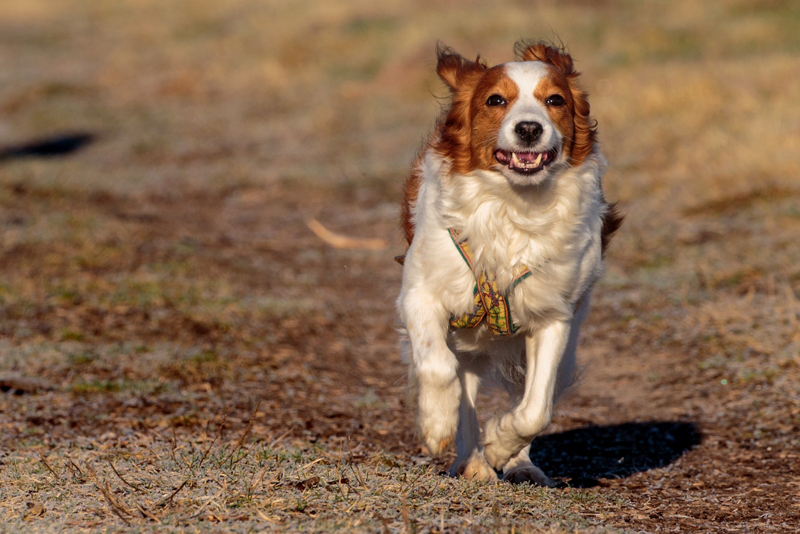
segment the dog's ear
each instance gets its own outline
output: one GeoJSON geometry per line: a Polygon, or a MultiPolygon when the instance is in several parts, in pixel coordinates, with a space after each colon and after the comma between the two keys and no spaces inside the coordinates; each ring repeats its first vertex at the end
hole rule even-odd
{"type": "Polygon", "coordinates": [[[466,59],[445,46],[439,45],[437,48],[437,73],[442,80],[450,89],[454,93],[467,87],[474,85],[480,77],[487,69],[486,64],[482,62],[479,55],[474,62],[466,59]]]}
{"type": "Polygon", "coordinates": [[[550,64],[562,72],[564,76],[570,77],[579,75],[574,69],[572,57],[562,49],[556,47],[543,42],[539,42],[531,44],[524,42],[518,42],[515,46],[516,55],[524,61],[541,61],[550,64]]]}
{"type": "Polygon", "coordinates": [[[596,139],[596,123],[590,116],[590,107],[587,94],[580,86],[577,79],[581,74],[575,70],[572,57],[562,49],[544,42],[530,43],[522,41],[515,45],[516,56],[523,61],[541,61],[552,66],[562,74],[567,79],[572,96],[574,119],[574,130],[572,144],[569,151],[571,164],[577,165],[583,162],[593,150],[596,139]]]}

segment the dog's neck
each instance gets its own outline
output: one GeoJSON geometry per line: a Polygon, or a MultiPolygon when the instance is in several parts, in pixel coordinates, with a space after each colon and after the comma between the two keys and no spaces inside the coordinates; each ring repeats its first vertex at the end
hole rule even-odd
{"type": "Polygon", "coordinates": [[[541,185],[522,188],[511,185],[501,173],[489,170],[463,174],[445,173],[440,176],[440,211],[445,227],[454,229],[469,242],[474,255],[475,270],[495,273],[501,286],[508,286],[513,280],[514,274],[523,265],[536,265],[544,259],[568,255],[575,240],[574,232],[580,227],[581,214],[586,212],[585,203],[596,197],[592,194],[600,186],[598,179],[606,163],[599,154],[595,154],[578,167],[565,167],[541,185]]]}

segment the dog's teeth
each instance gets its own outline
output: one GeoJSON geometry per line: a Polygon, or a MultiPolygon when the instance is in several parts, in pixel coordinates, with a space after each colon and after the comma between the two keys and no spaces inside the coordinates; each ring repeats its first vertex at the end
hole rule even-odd
{"type": "Polygon", "coordinates": [[[512,161],[513,165],[517,166],[521,166],[522,164],[517,155],[515,152],[512,152],[512,161]]]}
{"type": "Polygon", "coordinates": [[[534,161],[533,166],[535,167],[539,166],[542,160],[543,154],[541,153],[539,153],[536,160],[534,161]]]}

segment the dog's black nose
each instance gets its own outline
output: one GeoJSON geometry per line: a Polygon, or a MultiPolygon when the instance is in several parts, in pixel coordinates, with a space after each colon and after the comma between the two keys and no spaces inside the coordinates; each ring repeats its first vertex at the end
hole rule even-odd
{"type": "Polygon", "coordinates": [[[530,145],[537,141],[543,132],[543,127],[539,122],[526,121],[524,122],[519,122],[515,127],[515,132],[521,140],[530,145]]]}

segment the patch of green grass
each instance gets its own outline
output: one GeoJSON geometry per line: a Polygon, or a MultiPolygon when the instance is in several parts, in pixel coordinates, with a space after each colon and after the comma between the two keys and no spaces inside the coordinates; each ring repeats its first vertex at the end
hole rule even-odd
{"type": "Polygon", "coordinates": [[[781,373],[780,369],[769,367],[768,368],[758,369],[743,369],[739,371],[734,382],[738,385],[757,384],[762,383],[771,384],[781,373]]]}
{"type": "Polygon", "coordinates": [[[660,253],[656,253],[649,257],[641,266],[642,269],[647,270],[656,270],[671,266],[675,261],[675,256],[669,252],[662,252],[660,253]]]}
{"type": "Polygon", "coordinates": [[[729,364],[729,359],[719,353],[713,356],[704,360],[698,362],[697,365],[698,369],[702,370],[715,369],[722,369],[726,368],[729,364]]]}
{"type": "Polygon", "coordinates": [[[68,329],[63,329],[60,336],[62,341],[83,341],[85,338],[85,333],[68,329]]]}
{"type": "Polygon", "coordinates": [[[164,286],[157,281],[131,280],[124,280],[110,297],[110,304],[133,306],[139,308],[145,308],[153,306],[163,306],[171,302],[170,296],[164,290],[164,286]]]}
{"type": "Polygon", "coordinates": [[[683,60],[694,60],[702,57],[706,42],[705,37],[701,32],[684,29],[651,29],[648,39],[650,46],[644,49],[645,58],[650,61],[683,60]]]}
{"type": "Polygon", "coordinates": [[[356,16],[344,25],[344,30],[352,35],[362,37],[369,33],[377,33],[384,34],[395,30],[400,26],[400,22],[398,18],[390,16],[366,17],[356,16]]]}
{"type": "Polygon", "coordinates": [[[300,298],[281,298],[269,296],[264,296],[249,302],[245,299],[245,303],[253,306],[259,311],[270,317],[278,318],[299,315],[303,315],[318,311],[319,304],[311,300],[300,298]]]}
{"type": "Polygon", "coordinates": [[[77,354],[70,355],[68,359],[71,366],[84,366],[94,362],[99,358],[96,354],[88,351],[84,351],[77,354]]]}
{"type": "Polygon", "coordinates": [[[197,364],[201,364],[205,363],[216,362],[219,360],[219,356],[216,351],[210,350],[205,350],[195,355],[190,357],[189,360],[197,364]]]}
{"type": "Polygon", "coordinates": [[[115,380],[91,380],[84,382],[77,382],[71,386],[72,391],[79,394],[86,393],[101,393],[121,391],[122,385],[121,381],[115,380]]]}
{"type": "Polygon", "coordinates": [[[79,304],[82,302],[83,298],[80,291],[74,287],[67,287],[61,286],[51,290],[53,295],[57,298],[63,301],[68,304],[79,304]]]}
{"type": "Polygon", "coordinates": [[[160,391],[164,388],[164,384],[160,382],[151,380],[140,381],[127,379],[92,379],[94,380],[78,381],[71,385],[69,389],[76,394],[92,394],[115,393],[130,391],[152,393],[160,391]]]}

